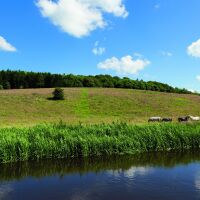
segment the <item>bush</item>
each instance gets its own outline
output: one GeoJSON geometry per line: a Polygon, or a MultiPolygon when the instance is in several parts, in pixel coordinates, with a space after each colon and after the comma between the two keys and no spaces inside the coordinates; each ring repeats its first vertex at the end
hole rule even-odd
{"type": "Polygon", "coordinates": [[[11,89],[10,81],[9,83],[8,81],[4,83],[4,89],[11,89]]]}
{"type": "Polygon", "coordinates": [[[53,99],[56,100],[64,100],[64,90],[61,88],[55,88],[55,90],[53,92],[53,99]]]}
{"type": "Polygon", "coordinates": [[[2,85],[0,85],[0,90],[3,90],[4,89],[2,85]]]}

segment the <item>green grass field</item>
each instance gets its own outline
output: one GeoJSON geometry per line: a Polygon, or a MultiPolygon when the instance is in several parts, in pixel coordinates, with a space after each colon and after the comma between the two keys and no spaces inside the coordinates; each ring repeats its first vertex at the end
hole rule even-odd
{"type": "Polygon", "coordinates": [[[58,122],[61,120],[69,124],[76,124],[80,122],[85,124],[108,123],[115,121],[119,121],[131,123],[143,123],[147,122],[148,118],[152,116],[171,117],[176,118],[183,115],[200,115],[200,96],[194,95],[188,95],[156,92],[124,89],[87,88],[64,88],[65,96],[65,101],[56,101],[48,100],[52,93],[53,89],[37,89],[15,90],[0,90],[0,126],[31,126],[39,123],[50,122],[58,122]]]}

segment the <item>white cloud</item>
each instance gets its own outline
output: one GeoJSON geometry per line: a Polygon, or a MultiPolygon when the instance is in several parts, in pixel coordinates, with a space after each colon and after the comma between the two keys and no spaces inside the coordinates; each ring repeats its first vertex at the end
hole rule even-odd
{"type": "Polygon", "coordinates": [[[193,93],[195,93],[195,90],[193,89],[189,89],[187,90],[193,93]]]}
{"type": "Polygon", "coordinates": [[[200,59],[200,39],[198,40],[197,41],[192,43],[188,48],[187,51],[189,55],[195,57],[199,57],[200,59]]]}
{"type": "Polygon", "coordinates": [[[199,82],[200,80],[200,76],[199,74],[196,78],[199,82]]]}
{"type": "Polygon", "coordinates": [[[94,55],[101,55],[107,50],[103,47],[97,47],[93,48],[92,52],[93,52],[94,55]]]}
{"type": "Polygon", "coordinates": [[[164,51],[163,51],[161,52],[163,56],[165,56],[170,57],[174,55],[170,52],[164,51]]]}
{"type": "Polygon", "coordinates": [[[99,45],[99,41],[96,41],[94,45],[94,48],[92,50],[93,54],[99,56],[105,53],[106,49],[105,47],[100,47],[99,45]]]}
{"type": "Polygon", "coordinates": [[[6,39],[1,36],[0,37],[0,51],[3,51],[14,52],[18,50],[8,42],[7,43],[6,39]]]}
{"type": "Polygon", "coordinates": [[[38,0],[36,4],[40,9],[43,16],[49,18],[53,24],[61,28],[65,32],[78,38],[89,35],[93,31],[98,28],[104,28],[107,24],[104,18],[103,14],[106,13],[112,14],[117,17],[127,18],[128,13],[126,10],[125,6],[121,0],[59,0],[55,2],[51,0],[38,0]]]}
{"type": "Polygon", "coordinates": [[[151,63],[149,60],[139,58],[135,59],[133,59],[133,57],[129,55],[128,55],[119,59],[115,57],[110,58],[106,60],[105,61],[98,64],[98,68],[100,69],[109,70],[113,70],[120,74],[136,74],[140,71],[142,70],[151,63]]]}

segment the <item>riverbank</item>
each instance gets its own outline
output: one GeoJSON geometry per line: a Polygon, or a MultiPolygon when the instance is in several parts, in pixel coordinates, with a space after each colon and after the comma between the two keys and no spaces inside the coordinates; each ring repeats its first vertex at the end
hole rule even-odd
{"type": "Polygon", "coordinates": [[[82,157],[106,155],[137,154],[136,153],[160,151],[168,151],[175,150],[179,151],[187,149],[199,149],[200,145],[200,124],[159,124],[137,125],[131,125],[123,123],[119,123],[95,125],[68,125],[60,123],[55,125],[47,124],[26,128],[0,128],[0,163],[20,161],[46,159],[52,159],[76,157],[82,157]]]}

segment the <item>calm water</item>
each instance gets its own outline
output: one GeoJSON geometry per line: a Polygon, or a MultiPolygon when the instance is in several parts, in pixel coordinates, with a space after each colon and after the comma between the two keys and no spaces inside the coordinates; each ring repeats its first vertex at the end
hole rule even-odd
{"type": "Polygon", "coordinates": [[[183,152],[185,153],[151,154],[132,156],[126,156],[94,159],[76,160],[69,160],[34,162],[29,162],[13,164],[0,165],[0,199],[18,200],[22,199],[45,200],[57,199],[70,200],[133,200],[158,200],[164,200],[168,199],[173,200],[191,200],[200,199],[200,152],[183,152]]]}

